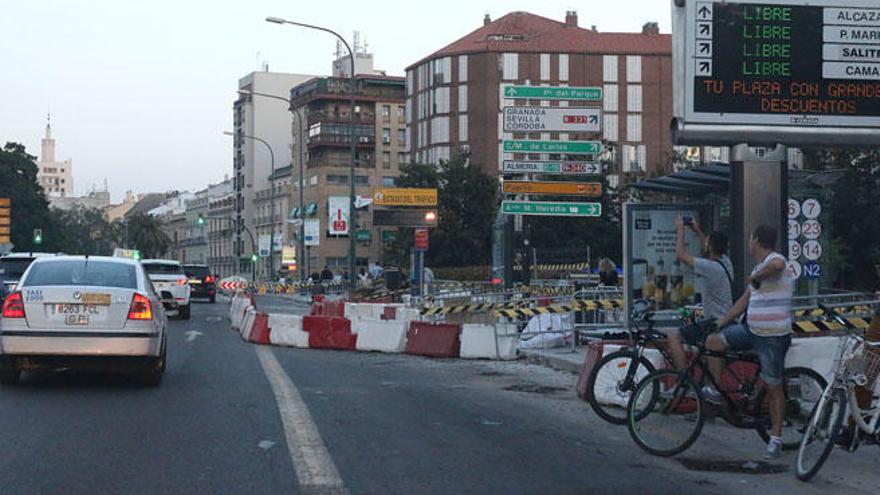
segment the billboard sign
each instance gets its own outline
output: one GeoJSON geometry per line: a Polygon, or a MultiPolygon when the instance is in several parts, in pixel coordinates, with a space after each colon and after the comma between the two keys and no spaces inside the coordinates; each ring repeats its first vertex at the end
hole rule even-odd
{"type": "Polygon", "coordinates": [[[347,196],[332,196],[328,198],[328,233],[331,235],[348,235],[350,226],[350,198],[347,196]]]}
{"type": "Polygon", "coordinates": [[[818,0],[814,1],[776,0],[698,1],[684,2],[673,10],[675,91],[676,141],[683,144],[699,132],[712,132],[704,127],[699,131],[693,126],[716,126],[715,145],[743,142],[753,143],[816,144],[817,134],[840,144],[876,143],[880,132],[868,130],[880,126],[880,10],[876,0],[818,0]],[[841,134],[841,128],[851,129],[841,134]]]}

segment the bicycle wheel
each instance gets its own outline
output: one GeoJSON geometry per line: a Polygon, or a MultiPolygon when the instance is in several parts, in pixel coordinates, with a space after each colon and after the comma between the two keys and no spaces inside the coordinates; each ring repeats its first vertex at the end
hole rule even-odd
{"type": "Polygon", "coordinates": [[[638,357],[634,350],[620,350],[603,357],[592,371],[589,377],[587,387],[588,400],[595,413],[604,420],[613,424],[622,425],[626,423],[626,408],[632,391],[643,378],[656,369],[645,356],[638,357]]]}
{"type": "MultiPolygon", "coordinates": [[[[786,409],[783,421],[783,450],[792,450],[797,449],[809,422],[812,413],[822,396],[827,384],[823,377],[812,369],[801,367],[793,367],[784,369],[784,388],[786,403],[786,409]]],[[[760,437],[766,442],[770,440],[770,432],[769,405],[766,390],[762,390],[757,401],[760,406],[760,414],[764,417],[756,425],[756,430],[760,437]]]]}
{"type": "Polygon", "coordinates": [[[680,453],[692,445],[701,432],[705,419],[705,411],[701,395],[696,385],[687,374],[675,370],[667,369],[653,372],[640,382],[630,398],[627,412],[628,416],[627,425],[632,438],[640,448],[654,455],[666,457],[680,453]]]}
{"type": "Polygon", "coordinates": [[[835,390],[831,394],[824,396],[815,409],[812,415],[798,450],[796,464],[796,476],[803,481],[808,481],[818,472],[832,450],[843,422],[846,409],[846,400],[843,390],[835,390]]]}

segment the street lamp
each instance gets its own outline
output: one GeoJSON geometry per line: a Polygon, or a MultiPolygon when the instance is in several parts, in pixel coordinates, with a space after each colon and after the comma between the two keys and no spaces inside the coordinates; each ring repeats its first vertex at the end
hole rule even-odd
{"type": "MultiPolygon", "coordinates": [[[[252,280],[256,283],[256,263],[253,257],[256,256],[257,251],[256,247],[256,243],[252,233],[245,224],[242,227],[249,237],[251,242],[252,252],[252,280]]],[[[225,220],[230,222],[230,224],[237,223],[234,218],[228,217],[214,217],[218,220],[225,220]]]]}
{"type": "Polygon", "coordinates": [[[350,97],[349,128],[350,150],[350,191],[349,246],[349,271],[350,287],[353,292],[357,287],[356,266],[356,245],[354,228],[356,211],[355,180],[355,156],[356,152],[354,127],[355,123],[354,114],[355,110],[356,84],[354,54],[350,46],[344,38],[334,31],[323,27],[292,21],[277,17],[267,17],[265,21],[278,24],[288,24],[324,32],[334,35],[344,45],[350,56],[350,97]]]}
{"type": "MultiPolygon", "coordinates": [[[[299,210],[301,218],[299,233],[299,257],[305,257],[304,232],[304,176],[305,160],[302,116],[294,110],[292,103],[286,98],[280,96],[246,90],[237,90],[240,95],[254,95],[283,101],[289,105],[289,109],[296,118],[299,132],[297,142],[299,147],[301,163],[300,162],[299,191],[299,210]]],[[[300,259],[299,266],[301,282],[305,283],[306,272],[303,267],[305,266],[300,259]]]]}
{"type": "MultiPolygon", "coordinates": [[[[271,212],[270,220],[271,224],[270,237],[269,262],[269,267],[270,277],[274,278],[274,243],[275,221],[275,188],[273,183],[272,185],[272,176],[275,170],[275,164],[274,153],[269,143],[262,139],[257,137],[243,134],[239,134],[242,138],[251,139],[260,142],[266,146],[270,153],[271,169],[269,180],[271,190],[270,199],[270,208],[271,212]]],[[[224,131],[224,134],[230,136],[235,136],[234,132],[224,131]]]]}

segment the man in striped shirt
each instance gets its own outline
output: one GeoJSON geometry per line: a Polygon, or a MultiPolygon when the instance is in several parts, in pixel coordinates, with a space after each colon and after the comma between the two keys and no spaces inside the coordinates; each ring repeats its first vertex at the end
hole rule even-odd
{"type": "MultiPolygon", "coordinates": [[[[787,269],[786,257],[774,251],[777,240],[777,231],[769,226],[763,225],[756,228],[750,240],[750,253],[757,264],[749,277],[749,286],[742,296],[717,324],[724,330],[707,338],[707,348],[716,351],[732,350],[739,351],[754,349],[758,353],[761,367],[760,376],[767,386],[772,427],[770,440],[763,455],[764,459],[773,459],[781,456],[782,440],[782,425],[785,409],[783,376],[785,357],[791,343],[791,310],[794,281],[787,269]],[[740,316],[747,309],[747,323],[724,327],[740,316]]],[[[719,384],[725,362],[719,358],[709,358],[710,372],[719,384]]],[[[708,401],[720,399],[718,391],[709,387],[703,391],[708,401]]]]}

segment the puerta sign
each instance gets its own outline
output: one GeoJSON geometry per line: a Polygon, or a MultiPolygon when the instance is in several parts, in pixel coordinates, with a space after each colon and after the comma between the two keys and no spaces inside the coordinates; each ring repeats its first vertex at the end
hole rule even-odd
{"type": "MultiPolygon", "coordinates": [[[[676,88],[676,113],[682,124],[753,126],[737,129],[739,143],[747,140],[749,130],[759,143],[776,137],[758,137],[769,126],[777,126],[794,141],[776,140],[789,144],[809,143],[808,133],[831,129],[880,127],[880,6],[876,0],[822,0],[810,1],[780,0],[711,2],[687,1],[684,7],[674,10],[675,27],[676,73],[683,76],[683,88],[676,88]]],[[[838,132],[837,141],[846,144],[847,139],[838,132]]]]}
{"type": "Polygon", "coordinates": [[[570,132],[597,133],[601,131],[601,110],[597,108],[553,107],[543,107],[516,106],[512,107],[505,107],[503,113],[503,131],[508,132],[570,132]]]}

